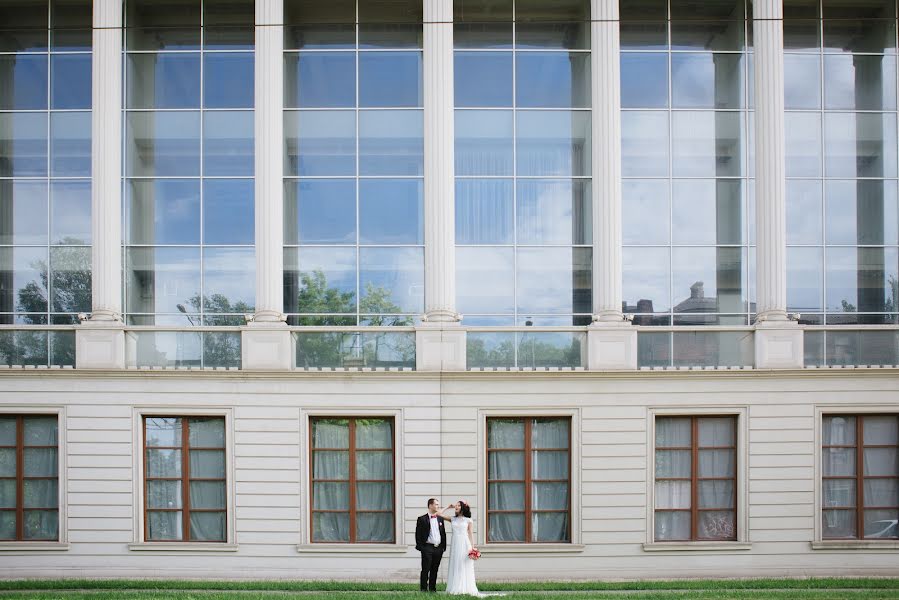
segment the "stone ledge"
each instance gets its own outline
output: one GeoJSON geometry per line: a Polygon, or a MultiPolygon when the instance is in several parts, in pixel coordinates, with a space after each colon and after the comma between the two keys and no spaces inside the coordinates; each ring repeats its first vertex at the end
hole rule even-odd
{"type": "Polygon", "coordinates": [[[740,551],[746,551],[751,550],[753,544],[745,542],[659,542],[657,543],[647,543],[643,544],[643,551],[648,552],[701,552],[710,551],[717,552],[740,551]]]}
{"type": "Polygon", "coordinates": [[[186,552],[238,552],[238,544],[214,543],[190,542],[144,542],[128,544],[128,551],[186,552]]]}
{"type": "Polygon", "coordinates": [[[346,554],[404,554],[410,551],[411,547],[401,544],[331,544],[323,543],[321,544],[301,544],[297,546],[297,552],[301,553],[346,554]]]}

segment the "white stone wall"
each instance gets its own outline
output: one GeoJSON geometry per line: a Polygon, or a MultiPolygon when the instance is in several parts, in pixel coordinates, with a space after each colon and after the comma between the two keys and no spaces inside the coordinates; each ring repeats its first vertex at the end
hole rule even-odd
{"type": "Polygon", "coordinates": [[[580,579],[705,576],[895,575],[899,545],[891,541],[877,548],[813,549],[816,533],[816,452],[820,412],[828,410],[899,412],[899,371],[880,370],[868,372],[705,373],[701,372],[610,374],[566,373],[371,374],[119,373],[10,372],[0,375],[0,411],[61,410],[63,421],[64,544],[26,551],[21,544],[0,544],[0,577],[155,577],[377,579],[415,581],[419,560],[413,546],[415,520],[431,495],[440,495],[445,505],[461,496],[472,503],[478,539],[483,541],[485,486],[484,420],[488,415],[571,415],[573,422],[573,545],[482,547],[486,557],[476,565],[481,579],[580,579]],[[174,544],[150,548],[136,544],[140,536],[138,425],[140,410],[228,414],[232,462],[229,473],[233,506],[231,543],[214,549],[174,544]],[[740,413],[740,490],[743,506],[741,543],[706,549],[655,550],[649,543],[652,413],[683,410],[740,413]],[[306,418],[322,414],[394,414],[397,419],[397,488],[402,537],[398,546],[325,548],[308,546],[306,418]]]}

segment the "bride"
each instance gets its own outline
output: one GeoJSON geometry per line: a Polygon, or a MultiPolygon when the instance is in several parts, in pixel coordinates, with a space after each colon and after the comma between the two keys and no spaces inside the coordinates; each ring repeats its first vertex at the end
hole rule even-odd
{"type": "Polygon", "coordinates": [[[453,508],[455,513],[452,518],[442,515],[445,520],[451,522],[453,535],[447,575],[446,593],[456,595],[467,595],[480,596],[476,585],[474,569],[474,562],[469,556],[469,552],[474,548],[473,531],[470,506],[461,500],[456,503],[447,507],[444,513],[453,508]]]}

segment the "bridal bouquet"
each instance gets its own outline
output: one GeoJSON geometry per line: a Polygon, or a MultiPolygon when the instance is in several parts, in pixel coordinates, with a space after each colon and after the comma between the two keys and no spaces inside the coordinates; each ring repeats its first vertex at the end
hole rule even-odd
{"type": "Polygon", "coordinates": [[[473,548],[469,551],[468,556],[468,558],[472,560],[478,560],[481,556],[481,555],[480,551],[475,548],[473,548]]]}

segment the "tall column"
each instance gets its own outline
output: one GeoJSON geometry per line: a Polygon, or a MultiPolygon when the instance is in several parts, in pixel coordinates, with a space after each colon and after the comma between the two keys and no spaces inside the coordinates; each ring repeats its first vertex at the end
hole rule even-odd
{"type": "Polygon", "coordinates": [[[756,368],[801,368],[803,364],[803,332],[787,317],[786,284],[785,167],[783,35],[783,15],[782,0],[755,0],[753,4],[755,110],[757,261],[757,322],[755,340],[756,368]]]}
{"type": "Polygon", "coordinates": [[[588,368],[592,370],[618,370],[637,369],[637,333],[629,323],[624,320],[622,282],[621,164],[620,55],[619,12],[618,0],[591,0],[591,17],[592,144],[593,236],[593,324],[588,333],[588,368]]]}
{"type": "Polygon", "coordinates": [[[283,66],[283,0],[257,0],[255,4],[255,156],[255,246],[256,268],[256,304],[254,318],[242,332],[242,368],[246,370],[288,370],[294,363],[290,336],[283,313],[283,66]]]}
{"type": "Polygon", "coordinates": [[[423,15],[424,184],[425,248],[424,254],[425,310],[422,326],[417,334],[417,369],[422,370],[465,370],[465,335],[458,327],[461,317],[456,313],[455,300],[454,111],[453,3],[447,0],[423,0],[423,15]]]}
{"type": "Polygon", "coordinates": [[[91,194],[92,250],[92,313],[90,319],[84,321],[76,333],[76,367],[80,369],[96,369],[121,368],[125,367],[124,333],[122,318],[122,233],[121,229],[122,179],[122,0],[93,0],[92,64],[92,190],[91,194]]]}

